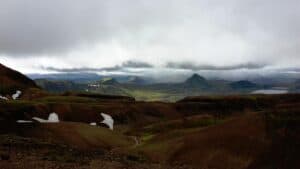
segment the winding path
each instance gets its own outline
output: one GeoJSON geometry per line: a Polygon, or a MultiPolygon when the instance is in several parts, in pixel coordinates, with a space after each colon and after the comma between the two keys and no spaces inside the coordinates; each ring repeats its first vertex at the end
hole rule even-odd
{"type": "Polygon", "coordinates": [[[140,146],[140,142],[137,136],[131,136],[129,137],[133,139],[135,143],[134,147],[138,146],[139,144],[140,146]]]}

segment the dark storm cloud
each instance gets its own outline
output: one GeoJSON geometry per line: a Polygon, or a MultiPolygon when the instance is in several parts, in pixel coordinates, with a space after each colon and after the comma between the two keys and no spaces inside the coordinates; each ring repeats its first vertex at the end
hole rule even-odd
{"type": "Polygon", "coordinates": [[[168,68],[183,69],[196,71],[203,70],[229,70],[246,69],[260,69],[265,67],[267,65],[263,64],[249,63],[241,64],[226,66],[222,66],[204,65],[198,65],[194,63],[178,63],[170,62],[165,66],[168,68]]]}
{"type": "Polygon", "coordinates": [[[132,68],[135,69],[139,68],[143,69],[150,68],[154,67],[152,65],[144,62],[132,61],[127,61],[119,65],[117,65],[112,67],[94,68],[85,67],[77,68],[64,68],[46,67],[41,67],[41,69],[48,71],[61,72],[66,73],[70,73],[87,72],[101,72],[105,71],[110,72],[115,72],[120,71],[124,72],[128,71],[124,69],[128,69],[132,68]]]}

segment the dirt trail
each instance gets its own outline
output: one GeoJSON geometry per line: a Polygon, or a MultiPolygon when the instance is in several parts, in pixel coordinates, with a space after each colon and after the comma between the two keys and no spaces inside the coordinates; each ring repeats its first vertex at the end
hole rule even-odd
{"type": "Polygon", "coordinates": [[[140,146],[140,142],[137,136],[130,136],[131,139],[132,137],[133,141],[134,139],[135,145],[133,145],[133,147],[137,147],[139,144],[140,146]]]}

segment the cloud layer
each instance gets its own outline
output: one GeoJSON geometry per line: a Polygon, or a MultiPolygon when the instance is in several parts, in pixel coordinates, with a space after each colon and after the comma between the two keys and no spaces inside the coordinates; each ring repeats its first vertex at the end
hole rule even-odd
{"type": "Polygon", "coordinates": [[[181,69],[191,70],[195,71],[204,70],[230,70],[247,69],[261,69],[265,67],[265,65],[263,64],[248,63],[242,64],[233,65],[223,66],[204,65],[199,65],[192,63],[187,62],[179,63],[170,62],[168,63],[167,63],[166,67],[170,68],[181,69]]]}
{"type": "Polygon", "coordinates": [[[153,66],[149,64],[144,62],[130,61],[125,61],[127,62],[123,62],[121,65],[117,65],[112,67],[94,68],[85,67],[77,68],[64,68],[46,67],[41,67],[41,69],[48,71],[54,72],[65,73],[78,73],[97,72],[120,72],[129,71],[125,69],[142,69],[153,68],[153,66]]]}
{"type": "Polygon", "coordinates": [[[167,0],[163,1],[155,0],[134,0],[130,1],[114,0],[109,1],[99,0],[87,0],[83,1],[61,0],[42,1],[28,0],[1,0],[0,5],[0,61],[24,72],[32,72],[47,68],[69,71],[78,69],[95,70],[111,68],[119,70],[123,67],[134,67],[139,68],[140,64],[122,65],[127,61],[133,60],[142,63],[146,63],[152,67],[166,67],[170,69],[179,69],[200,70],[211,69],[215,70],[248,69],[262,69],[265,65],[279,67],[293,67],[300,66],[300,38],[300,12],[298,8],[300,4],[300,0],[242,0],[212,0],[208,1],[190,0],[185,1],[179,0],[167,0]]]}

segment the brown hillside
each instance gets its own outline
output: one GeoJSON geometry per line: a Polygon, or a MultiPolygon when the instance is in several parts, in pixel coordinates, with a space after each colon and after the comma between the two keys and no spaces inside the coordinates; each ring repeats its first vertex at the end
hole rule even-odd
{"type": "Polygon", "coordinates": [[[30,79],[24,75],[19,72],[9,68],[5,66],[0,63],[0,90],[1,94],[7,94],[13,92],[14,92],[17,90],[19,90],[31,88],[38,88],[36,84],[30,79]]]}
{"type": "Polygon", "coordinates": [[[260,155],[270,146],[270,142],[266,137],[264,121],[258,114],[250,114],[243,117],[234,119],[218,126],[214,126],[192,134],[189,136],[185,137],[183,146],[178,149],[171,157],[171,161],[179,161],[183,163],[191,164],[200,168],[246,168],[260,155]]]}

